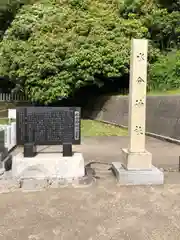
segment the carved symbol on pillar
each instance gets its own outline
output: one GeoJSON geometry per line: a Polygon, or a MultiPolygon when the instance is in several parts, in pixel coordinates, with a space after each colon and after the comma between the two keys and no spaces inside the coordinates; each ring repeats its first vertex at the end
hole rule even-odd
{"type": "Polygon", "coordinates": [[[144,103],[142,99],[138,100],[136,100],[135,106],[140,107],[144,105],[144,103]]]}
{"type": "Polygon", "coordinates": [[[143,131],[141,126],[136,126],[135,130],[134,130],[137,134],[138,135],[143,135],[143,131]]]}
{"type": "Polygon", "coordinates": [[[145,81],[140,77],[138,77],[137,82],[138,83],[144,83],[145,81]]]}
{"type": "Polygon", "coordinates": [[[145,60],[145,56],[144,53],[139,53],[137,56],[138,60],[140,61],[144,61],[145,60]]]}

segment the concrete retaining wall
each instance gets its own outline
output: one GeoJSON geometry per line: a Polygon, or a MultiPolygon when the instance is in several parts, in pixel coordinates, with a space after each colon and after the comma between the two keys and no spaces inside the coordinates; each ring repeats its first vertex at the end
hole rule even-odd
{"type": "MultiPolygon", "coordinates": [[[[180,95],[175,96],[147,96],[146,121],[146,132],[148,132],[170,137],[173,138],[180,139],[180,95]]],[[[87,109],[84,113],[86,117],[92,117],[93,119],[97,119],[114,123],[120,125],[128,126],[128,96],[112,96],[110,97],[104,96],[90,102],[87,109]]]]}

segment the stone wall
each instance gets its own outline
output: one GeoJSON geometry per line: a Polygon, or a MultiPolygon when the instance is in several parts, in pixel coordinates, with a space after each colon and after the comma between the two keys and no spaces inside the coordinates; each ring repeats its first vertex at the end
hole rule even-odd
{"type": "MultiPolygon", "coordinates": [[[[170,137],[173,138],[180,139],[180,95],[174,96],[147,96],[146,121],[146,132],[148,132],[170,137]]],[[[128,96],[115,96],[107,97],[109,96],[104,96],[90,101],[87,108],[84,112],[84,116],[105,121],[111,122],[120,125],[128,126],[128,96]]]]}

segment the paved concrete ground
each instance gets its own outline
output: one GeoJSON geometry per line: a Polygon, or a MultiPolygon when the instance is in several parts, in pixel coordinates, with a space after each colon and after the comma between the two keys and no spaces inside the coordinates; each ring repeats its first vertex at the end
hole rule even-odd
{"type": "MultiPolygon", "coordinates": [[[[109,170],[109,164],[113,161],[120,160],[120,147],[127,147],[127,137],[97,137],[95,138],[84,138],[82,146],[75,146],[73,150],[82,150],[87,163],[94,160],[105,164],[97,164],[92,165],[96,171],[96,175],[99,177],[92,186],[84,188],[70,188],[50,189],[44,192],[22,193],[17,192],[0,195],[0,239],[7,240],[62,240],[134,240],[159,239],[180,240],[180,187],[180,172],[168,173],[166,177],[166,183],[164,186],[144,187],[123,187],[118,186],[112,174],[109,170]]],[[[163,167],[168,169],[172,166],[173,169],[177,169],[180,150],[179,146],[164,142],[151,138],[147,138],[147,149],[153,153],[153,163],[157,166],[163,167]]],[[[50,149],[44,147],[44,151],[57,151],[57,146],[50,149]]]]}
{"type": "MultiPolygon", "coordinates": [[[[78,146],[73,149],[81,151],[84,153],[85,158],[89,161],[96,160],[108,162],[116,161],[120,161],[121,159],[121,148],[127,148],[129,139],[127,138],[129,137],[118,137],[114,136],[116,137],[105,137],[85,138],[81,146],[78,146]]],[[[153,164],[160,168],[162,167],[166,169],[172,168],[173,169],[178,169],[179,158],[180,154],[180,146],[175,144],[170,143],[153,138],[149,137],[146,137],[146,149],[152,153],[153,155],[153,164]]]]}

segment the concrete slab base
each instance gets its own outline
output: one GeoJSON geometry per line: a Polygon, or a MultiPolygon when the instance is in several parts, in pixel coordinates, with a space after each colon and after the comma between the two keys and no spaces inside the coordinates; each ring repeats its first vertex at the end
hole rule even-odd
{"type": "Polygon", "coordinates": [[[0,182],[0,193],[6,193],[15,191],[19,190],[20,186],[20,182],[15,179],[1,179],[0,182]]]}
{"type": "Polygon", "coordinates": [[[9,172],[5,172],[3,176],[0,176],[0,193],[5,193],[17,191],[26,192],[43,191],[47,190],[51,188],[55,188],[58,189],[66,187],[73,188],[80,188],[89,187],[93,185],[96,181],[95,180],[92,176],[87,175],[81,178],[77,178],[73,179],[70,181],[67,179],[57,179],[59,178],[53,179],[35,179],[29,178],[25,179],[20,179],[12,178],[12,173],[10,170],[9,172]]]}
{"type": "Polygon", "coordinates": [[[20,181],[20,187],[23,192],[39,191],[41,191],[47,189],[48,185],[48,180],[46,179],[38,179],[40,180],[32,179],[22,179],[24,180],[20,181]]]}
{"type": "Polygon", "coordinates": [[[112,165],[112,170],[116,177],[119,184],[122,185],[160,185],[164,183],[164,174],[158,169],[152,165],[152,166],[151,170],[128,170],[123,167],[122,163],[118,162],[113,162],[112,165]]]}
{"type": "Polygon", "coordinates": [[[62,178],[71,180],[71,179],[84,177],[83,176],[85,175],[85,171],[84,160],[83,155],[80,153],[74,153],[72,157],[64,157],[63,158],[62,153],[40,153],[35,156],[36,157],[28,158],[24,158],[23,154],[19,153],[18,155],[14,156],[13,155],[12,164],[12,176],[13,178],[26,179],[47,179],[62,178]]]}
{"type": "Polygon", "coordinates": [[[122,163],[125,168],[129,170],[138,170],[142,169],[146,170],[150,169],[151,171],[152,165],[152,154],[149,152],[145,150],[144,152],[130,152],[129,149],[122,149],[122,163]]]}

